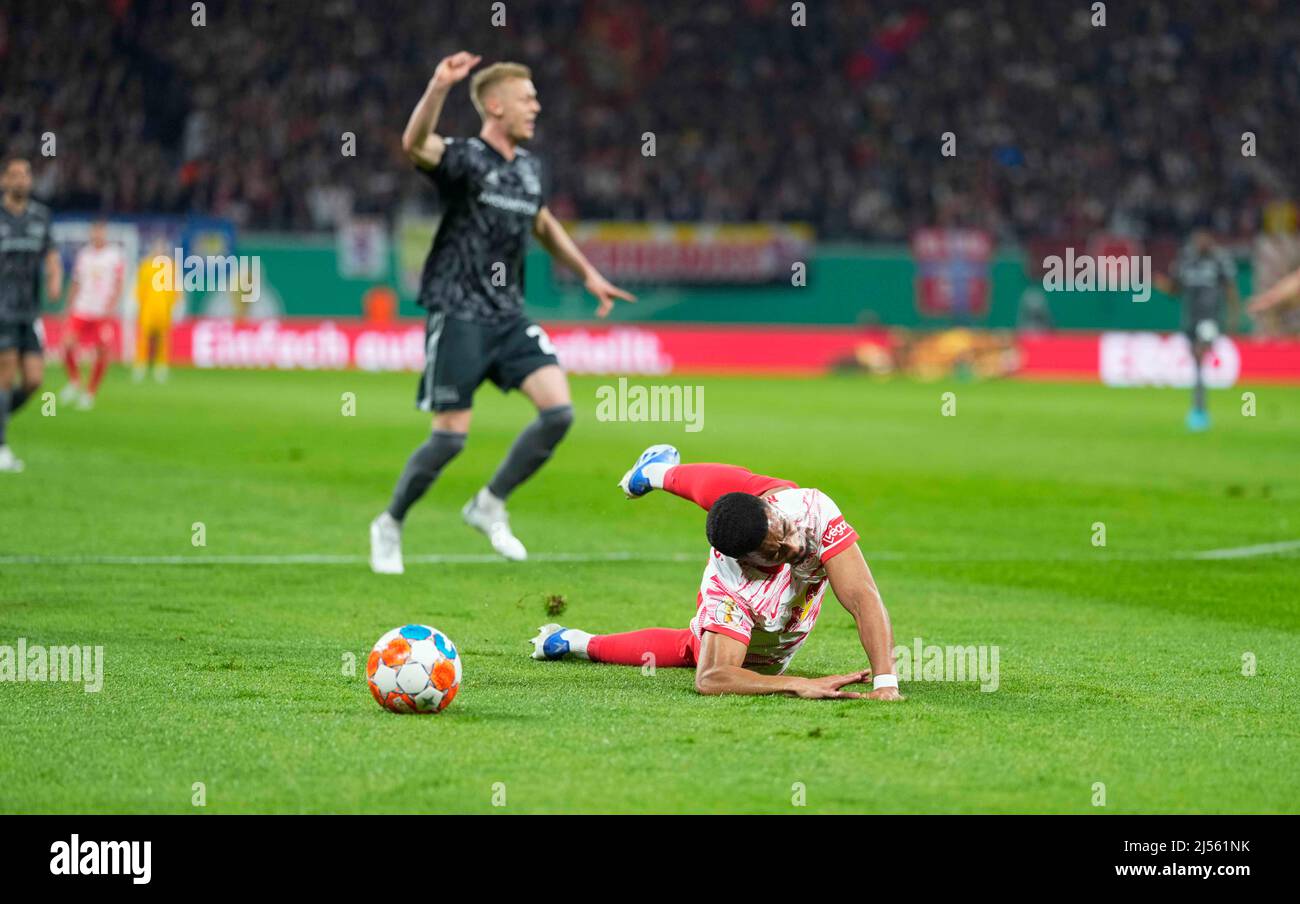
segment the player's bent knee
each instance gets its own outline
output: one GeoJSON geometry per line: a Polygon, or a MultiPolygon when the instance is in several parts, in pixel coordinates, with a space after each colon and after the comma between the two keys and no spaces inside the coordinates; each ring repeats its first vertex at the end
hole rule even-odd
{"type": "Polygon", "coordinates": [[[545,409],[539,412],[539,418],[548,437],[554,444],[564,437],[574,421],[574,410],[572,404],[564,404],[545,409]]]}
{"type": "Polygon", "coordinates": [[[469,430],[472,413],[472,409],[460,409],[435,413],[432,422],[433,431],[467,434],[469,430]]]}

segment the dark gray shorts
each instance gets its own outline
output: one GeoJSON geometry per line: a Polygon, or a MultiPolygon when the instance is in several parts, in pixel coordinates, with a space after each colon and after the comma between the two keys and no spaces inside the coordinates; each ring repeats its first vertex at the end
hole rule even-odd
{"type": "Polygon", "coordinates": [[[15,349],[22,355],[43,353],[43,346],[36,325],[36,321],[20,321],[18,322],[0,322],[0,351],[15,349]]]}
{"type": "Polygon", "coordinates": [[[543,366],[559,363],[553,347],[543,328],[523,316],[503,323],[485,323],[457,319],[440,312],[431,312],[426,323],[426,361],[417,390],[417,407],[427,412],[470,409],[474,392],[484,380],[490,380],[504,392],[518,387],[532,373],[543,366]]]}

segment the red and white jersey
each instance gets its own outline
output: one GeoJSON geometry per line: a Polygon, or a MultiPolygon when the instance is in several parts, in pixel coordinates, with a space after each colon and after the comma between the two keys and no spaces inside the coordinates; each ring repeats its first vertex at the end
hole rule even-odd
{"type": "Polygon", "coordinates": [[[110,315],[120,295],[125,268],[125,261],[121,248],[107,242],[103,247],[97,249],[90,245],[83,246],[76,255],[72,277],[77,284],[78,291],[71,301],[71,314],[85,318],[102,318],[110,315]]]}
{"type": "Polygon", "coordinates": [[[745,565],[712,549],[697,600],[698,608],[689,628],[701,640],[705,631],[719,632],[749,645],[743,667],[765,674],[782,674],[814,626],[828,585],[824,564],[854,545],[859,534],[846,522],[835,504],[827,495],[813,488],[781,489],[764,496],[810,536],[810,556],[801,563],[763,568],[745,565]]]}

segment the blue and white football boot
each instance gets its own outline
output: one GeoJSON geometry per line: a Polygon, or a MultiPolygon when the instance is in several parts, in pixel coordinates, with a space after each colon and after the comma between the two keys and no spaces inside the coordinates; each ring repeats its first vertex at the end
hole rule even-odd
{"type": "Polygon", "coordinates": [[[569,642],[563,638],[564,627],[558,624],[552,623],[540,627],[537,636],[532,639],[533,651],[530,658],[541,661],[564,659],[571,651],[569,642]]]}
{"type": "Polygon", "coordinates": [[[647,448],[640,456],[633,467],[623,476],[618,485],[623,491],[628,499],[639,498],[654,488],[645,473],[646,465],[663,465],[671,467],[680,464],[681,459],[678,450],[670,444],[658,444],[647,448]]]}

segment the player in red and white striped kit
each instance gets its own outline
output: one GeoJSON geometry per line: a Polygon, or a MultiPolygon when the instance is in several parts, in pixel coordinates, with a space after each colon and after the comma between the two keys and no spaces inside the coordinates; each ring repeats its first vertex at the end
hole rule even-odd
{"type": "Polygon", "coordinates": [[[648,448],[619,484],[630,499],[658,489],[692,500],[708,511],[707,532],[712,549],[697,597],[697,609],[688,629],[653,628],[617,634],[595,635],[555,624],[543,626],[532,642],[534,659],[549,660],[570,656],[608,663],[696,668],[696,689],[703,694],[753,694],[786,693],[808,698],[901,699],[892,658],[893,640],[889,617],[857,542],[858,536],[826,493],[734,466],[719,464],[681,464],[676,448],[664,445],[648,448]],[[819,678],[787,677],[785,670],[812,630],[828,586],[853,617],[872,668],[819,678]],[[842,689],[866,681],[874,686],[867,694],[842,689]]]}
{"type": "Polygon", "coordinates": [[[106,223],[99,221],[91,225],[89,244],[78,250],[74,264],[65,337],[62,344],[64,362],[70,380],[61,393],[61,399],[66,402],[74,402],[79,409],[87,410],[93,407],[94,399],[108,363],[111,334],[111,321],[121,294],[125,270],[125,258],[119,246],[107,242],[106,223]],[[94,355],[89,381],[82,390],[78,362],[78,352],[89,349],[94,355]]]}

